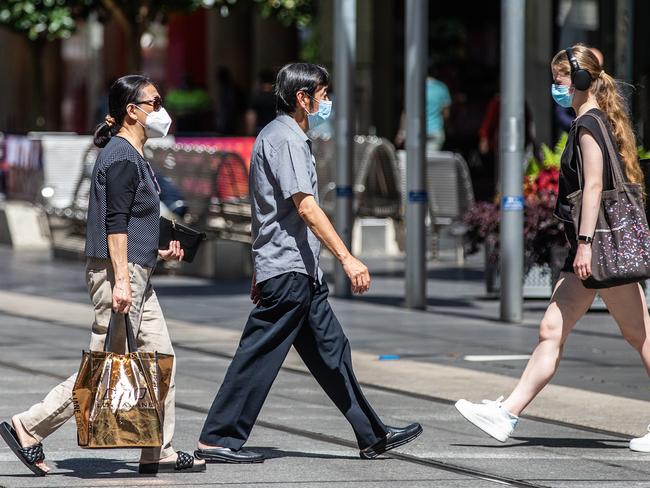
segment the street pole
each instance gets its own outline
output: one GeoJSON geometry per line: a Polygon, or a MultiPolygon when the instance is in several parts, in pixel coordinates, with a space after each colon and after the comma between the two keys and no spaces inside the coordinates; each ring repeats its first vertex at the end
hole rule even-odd
{"type": "Polygon", "coordinates": [[[406,261],[406,307],[424,309],[426,304],[425,218],[427,209],[427,198],[425,174],[425,96],[426,68],[428,64],[428,2],[423,0],[406,0],[405,45],[406,150],[407,156],[406,261]]]}
{"type": "Polygon", "coordinates": [[[500,247],[501,303],[501,320],[516,323],[522,322],[523,317],[523,283],[524,253],[523,234],[524,202],[522,192],[523,187],[524,94],[524,42],[525,0],[502,0],[501,71],[501,97],[499,138],[500,160],[501,206],[500,247]]]}
{"type": "MultiPolygon", "coordinates": [[[[334,8],[334,67],[336,98],[335,126],[336,162],[336,200],[335,223],[337,232],[349,250],[351,249],[352,239],[352,228],[354,223],[353,208],[353,192],[352,188],[353,176],[353,139],[355,127],[354,120],[354,77],[356,61],[356,0],[336,0],[334,8]]],[[[341,265],[337,263],[335,270],[335,295],[339,297],[351,297],[351,285],[341,265]]]]}
{"type": "Polygon", "coordinates": [[[101,121],[106,114],[98,113],[98,110],[101,97],[107,97],[103,70],[104,64],[102,59],[102,55],[104,42],[104,25],[99,21],[97,12],[93,12],[89,16],[86,23],[86,45],[88,60],[88,69],[86,72],[88,77],[87,86],[87,97],[89,109],[87,112],[87,118],[86,122],[89,127],[95,126],[98,122],[97,117],[99,116],[101,121]]]}

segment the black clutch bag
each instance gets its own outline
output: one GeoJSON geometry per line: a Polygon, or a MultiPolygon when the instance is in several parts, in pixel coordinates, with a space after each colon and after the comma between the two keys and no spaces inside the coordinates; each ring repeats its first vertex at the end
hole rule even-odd
{"type": "Polygon", "coordinates": [[[192,262],[197,252],[202,241],[207,239],[206,233],[200,232],[178,223],[174,220],[172,221],[160,216],[159,250],[168,249],[170,242],[175,240],[179,241],[184,253],[183,261],[192,262]]]}

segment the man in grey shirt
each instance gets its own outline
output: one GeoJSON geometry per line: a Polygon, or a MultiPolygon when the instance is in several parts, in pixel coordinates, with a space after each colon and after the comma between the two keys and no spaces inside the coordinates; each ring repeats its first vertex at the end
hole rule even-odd
{"type": "Polygon", "coordinates": [[[250,171],[250,181],[252,213],[253,253],[257,281],[261,283],[275,276],[291,271],[295,271],[307,275],[320,282],[323,277],[318,265],[321,243],[298,213],[292,197],[297,194],[312,195],[318,204],[318,194],[315,161],[311,151],[311,141],[293,118],[286,114],[279,114],[276,119],[264,128],[253,149],[250,171]]]}
{"type": "Polygon", "coordinates": [[[319,384],[351,424],[360,449],[360,457],[369,459],[411,441],[423,431],[417,422],[404,428],[387,427],[379,418],[366,399],[353,373],[350,345],[328,302],[329,291],[319,266],[320,247],[323,243],[341,263],[350,280],[354,293],[365,293],[371,284],[367,267],[350,253],[319,206],[315,162],[306,132],[329,116],[332,106],[326,94],[330,76],[323,67],[306,63],[295,63],[282,67],[275,82],[279,116],[261,131],[254,146],[250,168],[250,187],[253,224],[252,232],[255,269],[251,297],[256,306],[250,314],[238,348],[209,412],[200,436],[196,456],[207,461],[238,463],[263,462],[263,456],[243,449],[268,393],[292,344],[319,384]]]}

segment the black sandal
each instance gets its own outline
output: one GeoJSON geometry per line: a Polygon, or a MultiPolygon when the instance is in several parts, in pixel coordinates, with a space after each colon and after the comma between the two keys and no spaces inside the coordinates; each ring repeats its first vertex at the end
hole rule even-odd
{"type": "Polygon", "coordinates": [[[15,455],[19,458],[21,462],[37,476],[45,476],[47,472],[34,464],[45,459],[42,443],[23,448],[13,427],[8,422],[2,422],[0,425],[0,435],[15,455]]]}
{"type": "Polygon", "coordinates": [[[139,474],[146,474],[169,473],[180,472],[201,472],[206,471],[206,463],[198,464],[194,463],[195,459],[194,456],[182,451],[177,451],[177,460],[174,462],[148,463],[139,463],[139,474]]]}

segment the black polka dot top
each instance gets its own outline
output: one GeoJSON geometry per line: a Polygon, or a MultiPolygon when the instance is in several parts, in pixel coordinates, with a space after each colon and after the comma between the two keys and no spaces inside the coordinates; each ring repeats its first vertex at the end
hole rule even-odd
{"type": "Polygon", "coordinates": [[[155,267],[158,251],[160,209],[159,188],[151,166],[126,139],[114,135],[99,154],[93,170],[87,220],[87,229],[85,253],[87,257],[109,258],[107,239],[108,234],[123,233],[128,234],[128,262],[148,267],[155,267]]]}

